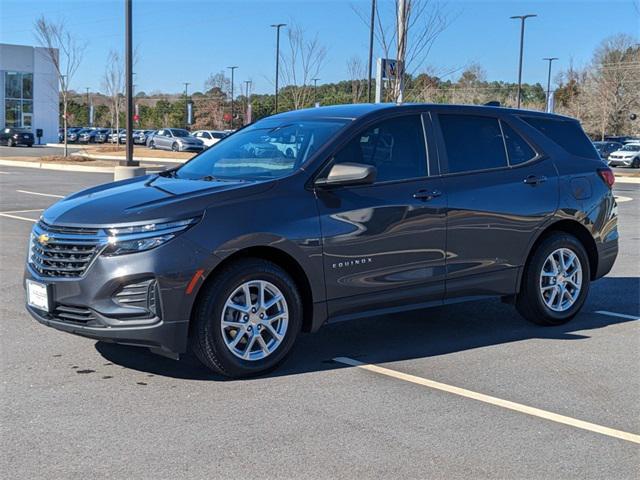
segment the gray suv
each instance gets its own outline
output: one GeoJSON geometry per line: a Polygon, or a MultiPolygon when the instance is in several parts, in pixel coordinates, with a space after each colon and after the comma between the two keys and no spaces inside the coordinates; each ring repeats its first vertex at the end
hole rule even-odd
{"type": "Polygon", "coordinates": [[[190,350],[210,369],[233,378],[255,375],[276,367],[290,351],[300,331],[316,331],[324,323],[499,296],[529,320],[542,325],[559,325],[572,319],[583,307],[591,283],[609,272],[618,253],[617,206],[611,189],[615,179],[575,120],[554,115],[492,107],[380,104],[324,107],[285,113],[263,119],[233,134],[181,166],[156,174],[94,187],[65,198],[47,209],[33,229],[25,272],[28,312],[43,325],[98,340],[143,346],[175,359],[190,350]]]}

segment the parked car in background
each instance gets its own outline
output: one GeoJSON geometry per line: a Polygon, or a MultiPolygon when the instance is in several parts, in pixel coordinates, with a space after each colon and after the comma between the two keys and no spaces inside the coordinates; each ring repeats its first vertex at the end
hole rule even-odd
{"type": "Polygon", "coordinates": [[[200,151],[205,148],[204,144],[201,140],[190,135],[190,134],[186,129],[169,128],[158,130],[158,131],[150,142],[148,147],[177,151],[200,151]]]}
{"type": "Polygon", "coordinates": [[[32,147],[34,143],[34,135],[29,129],[23,128],[8,127],[3,129],[0,134],[0,144],[4,144],[10,147],[21,145],[25,145],[28,147],[32,147]]]}
{"type": "MultiPolygon", "coordinates": [[[[77,141],[78,137],[78,134],[84,129],[81,127],[71,127],[67,129],[67,142],[73,143],[77,141]]],[[[64,142],[64,134],[60,139],[60,143],[64,142]]]]}
{"type": "Polygon", "coordinates": [[[203,142],[205,146],[209,147],[215,144],[228,135],[229,134],[223,131],[209,130],[199,130],[192,133],[192,136],[199,139],[203,142]]]}
{"type": "Polygon", "coordinates": [[[134,130],[133,135],[133,140],[134,144],[146,145],[148,137],[155,130],[134,130]]]}
{"type": "Polygon", "coordinates": [[[622,143],[610,141],[594,141],[593,144],[602,159],[606,161],[611,153],[623,147],[622,143]]]}
{"type": "Polygon", "coordinates": [[[619,149],[610,154],[608,158],[608,164],[611,166],[625,166],[635,168],[640,168],[640,142],[638,143],[630,143],[626,144],[619,149]]]}
{"type": "Polygon", "coordinates": [[[115,142],[121,143],[120,140],[120,136],[124,131],[124,129],[120,129],[116,131],[116,129],[112,129],[112,130],[108,137],[108,141],[111,143],[117,143],[115,142]]]}
{"type": "Polygon", "coordinates": [[[79,142],[84,143],[104,143],[106,140],[110,129],[104,128],[94,128],[81,134],[80,133],[79,142]]]}
{"type": "MultiPolygon", "coordinates": [[[[539,325],[561,326],[579,314],[588,296],[591,283],[610,272],[618,252],[617,205],[613,194],[614,174],[601,160],[576,120],[540,112],[480,106],[362,104],[324,107],[282,113],[255,122],[185,164],[160,173],[93,187],[66,197],[45,210],[30,235],[25,272],[26,303],[29,313],[43,325],[92,339],[149,347],[155,352],[175,358],[188,351],[217,373],[232,377],[253,376],[277,367],[286,357],[301,331],[314,332],[327,322],[378,316],[492,296],[514,305],[523,317],[539,325]],[[271,143],[275,132],[298,139],[301,145],[292,159],[271,143]]],[[[167,138],[167,145],[189,138],[183,129],[162,129],[153,141],[167,138]]],[[[430,328],[412,321],[411,328],[430,328]]]]}

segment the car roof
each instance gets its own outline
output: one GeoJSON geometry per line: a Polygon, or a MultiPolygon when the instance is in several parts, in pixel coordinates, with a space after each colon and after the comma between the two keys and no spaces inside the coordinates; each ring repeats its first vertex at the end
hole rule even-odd
{"type": "Polygon", "coordinates": [[[533,116],[575,121],[573,118],[556,114],[537,111],[494,106],[480,105],[431,104],[425,103],[405,103],[401,104],[391,103],[380,103],[376,104],[351,104],[309,108],[280,113],[269,117],[270,119],[289,120],[314,119],[341,119],[354,120],[366,116],[375,112],[396,110],[409,112],[417,110],[431,109],[443,112],[451,111],[457,113],[484,113],[493,112],[497,114],[515,114],[529,117],[533,116]]]}

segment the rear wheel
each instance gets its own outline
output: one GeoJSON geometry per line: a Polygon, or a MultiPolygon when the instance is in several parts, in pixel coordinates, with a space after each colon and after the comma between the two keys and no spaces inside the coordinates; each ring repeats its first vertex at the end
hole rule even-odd
{"type": "Polygon", "coordinates": [[[521,289],[516,300],[516,308],[523,317],[532,322],[542,325],[558,325],[568,322],[580,311],[588,293],[590,280],[590,268],[587,254],[583,246],[577,238],[568,234],[559,232],[552,234],[543,240],[538,246],[525,267],[521,289]]]}
{"type": "Polygon", "coordinates": [[[259,259],[243,259],[222,270],[205,288],[200,297],[194,315],[190,341],[193,352],[204,365],[223,375],[237,378],[257,375],[275,368],[286,356],[293,345],[302,325],[302,304],[300,295],[293,279],[280,267],[268,261],[259,259]]]}

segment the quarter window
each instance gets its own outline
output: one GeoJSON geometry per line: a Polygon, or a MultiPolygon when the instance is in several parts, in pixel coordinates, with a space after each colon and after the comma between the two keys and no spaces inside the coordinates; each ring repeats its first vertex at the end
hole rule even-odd
{"type": "Polygon", "coordinates": [[[391,181],[423,177],[427,175],[427,162],[424,135],[421,119],[419,115],[412,115],[383,121],[368,129],[351,140],[335,157],[334,163],[358,163],[374,166],[377,170],[377,182],[391,181]]]}
{"type": "Polygon", "coordinates": [[[507,149],[510,165],[517,165],[528,161],[535,157],[536,153],[522,137],[518,134],[505,122],[501,122],[502,130],[504,137],[505,144],[507,149]]]}
{"type": "Polygon", "coordinates": [[[498,119],[490,117],[466,115],[439,114],[440,124],[447,152],[448,168],[449,173],[455,173],[505,167],[507,163],[505,148],[498,119]]]}
{"type": "Polygon", "coordinates": [[[599,157],[593,145],[586,135],[577,121],[540,117],[520,117],[527,123],[549,138],[554,142],[573,155],[589,158],[598,159],[599,157]]]}

